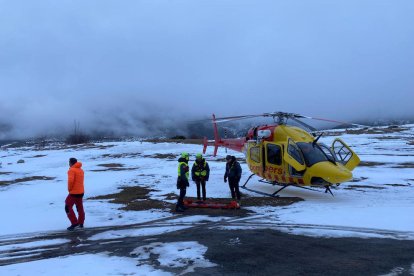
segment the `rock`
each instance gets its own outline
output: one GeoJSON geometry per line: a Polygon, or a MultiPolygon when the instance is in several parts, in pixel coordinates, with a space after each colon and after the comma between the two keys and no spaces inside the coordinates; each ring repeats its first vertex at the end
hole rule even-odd
{"type": "Polygon", "coordinates": [[[26,162],[22,159],[21,159],[17,161],[17,164],[25,163],[26,162]]]}

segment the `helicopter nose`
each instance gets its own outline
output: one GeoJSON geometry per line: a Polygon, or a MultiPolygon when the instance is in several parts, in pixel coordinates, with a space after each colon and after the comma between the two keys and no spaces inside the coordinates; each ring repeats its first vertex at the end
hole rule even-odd
{"type": "Polygon", "coordinates": [[[320,162],[311,167],[312,171],[314,172],[314,176],[320,177],[324,179],[326,181],[333,184],[336,184],[348,181],[352,179],[352,172],[345,168],[342,164],[334,165],[333,163],[329,162],[320,162]]]}

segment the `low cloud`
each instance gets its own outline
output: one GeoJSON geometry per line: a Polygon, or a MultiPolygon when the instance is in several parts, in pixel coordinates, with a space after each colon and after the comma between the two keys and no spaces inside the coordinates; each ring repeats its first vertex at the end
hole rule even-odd
{"type": "Polygon", "coordinates": [[[125,1],[120,2],[106,1],[46,1],[38,2],[18,1],[0,2],[0,89],[2,97],[0,104],[0,139],[65,134],[72,132],[74,119],[78,121],[84,131],[137,136],[186,131],[185,121],[209,117],[214,113],[220,116],[283,111],[347,121],[413,118],[414,76],[414,2],[387,3],[351,1],[343,3],[320,1],[299,4],[270,1],[161,1],[125,1]]]}

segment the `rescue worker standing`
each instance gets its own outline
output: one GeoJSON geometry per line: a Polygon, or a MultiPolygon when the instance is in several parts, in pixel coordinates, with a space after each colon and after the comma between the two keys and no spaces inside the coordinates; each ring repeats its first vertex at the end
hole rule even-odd
{"type": "Polygon", "coordinates": [[[210,171],[209,166],[205,159],[203,158],[202,154],[197,154],[196,156],[196,160],[193,165],[191,170],[192,174],[192,180],[196,182],[197,188],[197,199],[199,200],[201,199],[200,194],[200,186],[201,184],[203,200],[204,202],[206,199],[206,181],[208,181],[210,171]]]}
{"type": "Polygon", "coordinates": [[[189,168],[188,164],[189,158],[189,154],[184,152],[178,160],[179,164],[178,165],[178,170],[177,187],[180,191],[180,193],[176,207],[176,212],[182,212],[186,209],[184,205],[184,198],[186,194],[186,189],[189,185],[189,168]]]}
{"type": "Polygon", "coordinates": [[[240,201],[241,197],[239,189],[239,182],[241,178],[242,169],[241,168],[240,164],[236,160],[235,156],[226,155],[226,171],[224,177],[224,182],[226,183],[228,178],[229,184],[229,186],[233,200],[238,199],[236,200],[240,201]]]}
{"type": "Polygon", "coordinates": [[[82,201],[84,194],[84,172],[81,167],[82,167],[82,163],[78,162],[76,158],[70,158],[69,160],[68,181],[68,190],[69,194],[65,201],[65,210],[68,217],[72,225],[68,227],[67,230],[71,231],[78,227],[83,228],[85,218],[85,214],[82,201]],[[73,210],[73,205],[75,205],[78,213],[78,219],[73,210]]]}

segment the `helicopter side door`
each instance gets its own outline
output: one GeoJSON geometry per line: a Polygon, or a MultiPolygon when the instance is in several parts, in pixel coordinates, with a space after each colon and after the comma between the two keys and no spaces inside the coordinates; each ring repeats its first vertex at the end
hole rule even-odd
{"type": "Polygon", "coordinates": [[[264,144],[265,160],[265,170],[267,174],[267,178],[271,178],[268,180],[277,181],[278,181],[280,176],[282,176],[284,171],[283,168],[283,158],[282,154],[283,152],[283,148],[281,144],[279,144],[271,142],[265,142],[264,144]]]}
{"type": "Polygon", "coordinates": [[[284,155],[283,159],[296,171],[299,172],[306,170],[306,166],[304,158],[301,151],[294,141],[291,139],[289,139],[287,145],[284,150],[284,155]]]}
{"type": "Polygon", "coordinates": [[[254,142],[250,142],[249,144],[248,142],[247,153],[247,162],[249,167],[252,172],[259,175],[263,177],[264,176],[264,172],[263,165],[264,167],[263,158],[262,145],[258,144],[254,142]]]}
{"type": "Polygon", "coordinates": [[[338,162],[342,164],[348,169],[352,171],[360,162],[360,158],[358,156],[345,142],[338,138],[336,138],[332,144],[331,148],[334,153],[336,158],[338,162]]]}

